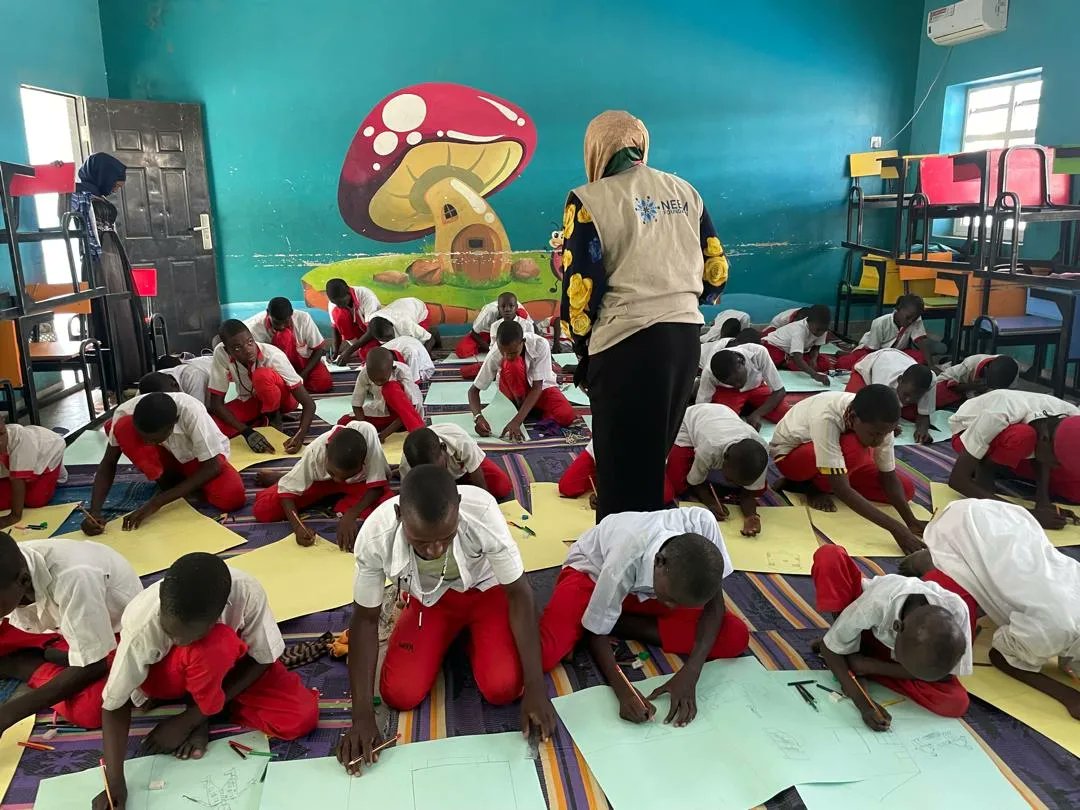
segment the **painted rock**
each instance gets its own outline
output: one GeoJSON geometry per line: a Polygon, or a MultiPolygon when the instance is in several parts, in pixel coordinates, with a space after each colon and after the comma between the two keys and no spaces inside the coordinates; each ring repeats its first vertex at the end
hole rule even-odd
{"type": "Polygon", "coordinates": [[[512,277],[518,280],[529,280],[540,277],[540,269],[535,261],[531,259],[519,259],[512,264],[511,269],[511,273],[512,277]]]}
{"type": "Polygon", "coordinates": [[[410,264],[406,272],[418,284],[429,286],[440,285],[443,281],[443,272],[441,264],[438,260],[418,260],[410,264]]]}
{"type": "Polygon", "coordinates": [[[407,274],[399,271],[383,271],[373,275],[373,281],[380,283],[395,286],[406,286],[409,282],[409,278],[407,274]]]}

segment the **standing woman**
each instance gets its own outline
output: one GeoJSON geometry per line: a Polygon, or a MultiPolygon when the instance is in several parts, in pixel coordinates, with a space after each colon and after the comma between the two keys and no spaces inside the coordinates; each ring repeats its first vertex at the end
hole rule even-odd
{"type": "Polygon", "coordinates": [[[625,111],[607,111],[590,121],[583,150],[588,183],[570,192],[564,215],[562,319],[567,322],[579,363],[576,380],[588,390],[593,418],[593,438],[597,467],[598,521],[607,515],[627,511],[653,511],[663,508],[665,462],[690,398],[700,351],[700,301],[718,299],[728,277],[728,261],[699,193],[685,180],[646,166],[650,136],[643,123],[625,111]]]}

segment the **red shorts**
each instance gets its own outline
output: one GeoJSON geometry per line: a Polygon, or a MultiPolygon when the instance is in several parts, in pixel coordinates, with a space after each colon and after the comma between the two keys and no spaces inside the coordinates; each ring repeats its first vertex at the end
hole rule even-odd
{"type": "MultiPolygon", "coordinates": [[[[863,446],[854,432],[849,431],[841,435],[840,445],[847,469],[847,475],[852,487],[866,499],[886,504],[889,500],[880,480],[880,474],[874,461],[872,448],[863,446]]],[[[776,460],[776,465],[781,474],[789,480],[797,482],[810,481],[819,491],[832,492],[828,477],[817,468],[813,444],[808,442],[796,448],[789,454],[776,460]]],[[[914,496],[914,481],[906,474],[897,470],[907,501],[911,501],[914,496]]]]}

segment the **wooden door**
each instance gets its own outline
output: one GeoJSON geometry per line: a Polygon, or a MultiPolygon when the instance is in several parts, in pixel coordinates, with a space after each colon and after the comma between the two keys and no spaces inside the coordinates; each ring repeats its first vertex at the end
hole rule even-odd
{"type": "Polygon", "coordinates": [[[157,268],[158,291],[152,307],[166,318],[171,350],[197,353],[208,346],[220,323],[221,315],[217,281],[201,106],[196,104],[102,99],[85,99],[90,151],[111,153],[127,166],[127,181],[119,197],[117,226],[132,265],[153,265],[157,268]]]}

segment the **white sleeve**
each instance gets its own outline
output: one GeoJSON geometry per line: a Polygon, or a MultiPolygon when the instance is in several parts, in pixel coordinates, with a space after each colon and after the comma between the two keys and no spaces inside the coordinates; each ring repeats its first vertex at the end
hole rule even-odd
{"type": "Polygon", "coordinates": [[[1009,623],[997,628],[993,635],[992,646],[1002,654],[1010,665],[1029,672],[1038,672],[1053,658],[1065,650],[1068,645],[1067,635],[1056,630],[1057,622],[1015,611],[1009,618],[1009,623]]]}
{"type": "Polygon", "coordinates": [[[527,373],[527,379],[529,383],[546,382],[552,377],[553,372],[551,352],[546,340],[530,341],[525,345],[531,344],[535,349],[532,367],[527,373]]]}
{"type": "Polygon", "coordinates": [[[932,379],[932,383],[926,394],[921,398],[917,404],[917,413],[924,416],[932,416],[936,408],[936,391],[939,380],[936,376],[932,379]]]}
{"type": "Polygon", "coordinates": [[[810,347],[806,344],[809,339],[812,344],[812,337],[805,322],[800,322],[797,328],[790,330],[790,347],[787,353],[791,355],[806,353],[810,347]]]}
{"type": "Polygon", "coordinates": [[[102,696],[104,710],[114,711],[124,706],[129,700],[133,700],[138,706],[147,699],[141,694],[140,687],[145,682],[152,661],[158,659],[147,639],[141,632],[134,635],[122,633],[114,658],[110,666],[109,672],[102,696]]]}
{"type": "Polygon", "coordinates": [[[506,521],[497,504],[493,500],[484,513],[483,519],[476,523],[470,523],[470,532],[480,541],[484,556],[491,566],[497,582],[501,585],[508,585],[518,580],[525,572],[518,546],[511,536],[506,521]]]}
{"type": "Polygon", "coordinates": [[[299,374],[293,367],[291,363],[283,352],[275,351],[270,355],[270,367],[279,374],[286,385],[290,389],[294,389],[303,385],[303,381],[299,374]]]}
{"type": "Polygon", "coordinates": [[[826,648],[839,655],[847,655],[860,651],[862,631],[871,630],[883,621],[885,614],[880,601],[874,598],[873,592],[865,592],[843,610],[823,638],[826,648]]]}
{"type": "Polygon", "coordinates": [[[475,472],[482,464],[486,456],[484,452],[474,440],[466,434],[464,439],[459,446],[460,462],[468,474],[469,473],[475,472]]]}
{"type": "Polygon", "coordinates": [[[491,303],[485,305],[481,308],[473,322],[472,330],[477,334],[482,335],[486,334],[490,329],[497,315],[497,308],[491,303]]]}
{"type": "Polygon", "coordinates": [[[304,448],[300,458],[279,480],[277,486],[279,495],[299,495],[307,491],[315,481],[319,479],[316,468],[317,464],[316,458],[320,451],[325,452],[323,447],[329,434],[325,434],[314,440],[311,444],[304,448]]]}
{"type": "Polygon", "coordinates": [[[687,483],[692,486],[704,484],[710,471],[719,467],[722,460],[719,456],[718,448],[712,442],[707,442],[700,446],[694,446],[694,460],[691,468],[687,476],[687,483]]]}
{"type": "Polygon", "coordinates": [[[266,665],[273,664],[283,653],[285,646],[280,630],[270,608],[266,593],[256,581],[255,587],[246,588],[247,594],[243,616],[244,626],[239,634],[240,638],[248,645],[248,655],[258,663],[266,665]]]}
{"type": "Polygon", "coordinates": [[[353,599],[356,604],[365,608],[377,608],[382,605],[386,576],[382,561],[376,550],[379,541],[370,541],[367,537],[389,531],[385,528],[378,528],[366,522],[362,525],[356,540],[355,549],[355,568],[353,588],[353,599]]]}
{"type": "Polygon", "coordinates": [[[722,577],[726,578],[735,570],[726,548],[718,522],[711,512],[702,507],[695,507],[687,510],[690,514],[694,532],[710,540],[720,549],[725,561],[722,577]]]}
{"type": "Polygon", "coordinates": [[[775,392],[784,388],[784,384],[772,359],[767,350],[760,352],[754,352],[758,359],[756,366],[763,379],[763,383],[769,387],[770,391],[775,392]]]}
{"type": "Polygon", "coordinates": [[[365,421],[355,421],[348,424],[346,428],[357,430],[365,439],[367,446],[367,454],[365,460],[365,476],[367,484],[386,483],[389,478],[389,466],[379,439],[378,432],[372,423],[365,421]]]}
{"type": "Polygon", "coordinates": [[[927,332],[922,318],[920,317],[908,327],[907,336],[913,344],[916,340],[927,336],[927,332]]]}
{"type": "Polygon", "coordinates": [[[884,341],[879,324],[880,319],[876,319],[871,322],[870,327],[860,340],[859,347],[875,350],[879,349],[883,347],[884,341]]]}
{"type": "Polygon", "coordinates": [[[323,345],[327,341],[324,337],[313,319],[310,315],[299,319],[300,323],[300,328],[297,335],[309,350],[313,350],[323,345]]]}
{"type": "Polygon", "coordinates": [[[881,472],[890,472],[895,470],[896,465],[895,461],[894,438],[892,434],[887,434],[882,444],[873,449],[873,455],[877,468],[881,472]]]}
{"type": "Polygon", "coordinates": [[[69,646],[68,658],[71,666],[84,667],[103,660],[116,646],[107,600],[105,580],[80,567],[61,574],[56,593],[56,601],[62,608],[59,631],[69,646]]]}
{"type": "Polygon", "coordinates": [[[479,390],[484,391],[495,381],[502,358],[501,354],[494,346],[484,361],[479,372],[473,382],[473,386],[479,390]]]}
{"type": "Polygon", "coordinates": [[[710,403],[717,388],[717,382],[708,367],[702,371],[695,401],[696,404],[710,403]]]}
{"type": "Polygon", "coordinates": [[[218,394],[223,395],[228,391],[228,386],[232,376],[230,366],[223,346],[219,345],[214,351],[212,364],[210,368],[208,384],[208,391],[218,394]]]}
{"type": "Polygon", "coordinates": [[[353,288],[358,291],[358,299],[363,320],[369,321],[372,315],[383,307],[374,292],[364,286],[360,288],[353,288]]]}
{"type": "Polygon", "coordinates": [[[404,320],[397,331],[401,334],[414,338],[425,344],[433,336],[417,323],[410,320],[404,320]]]}
{"type": "Polygon", "coordinates": [[[631,592],[635,578],[633,569],[629,566],[617,564],[617,559],[613,558],[606,561],[598,577],[587,607],[580,622],[584,628],[595,635],[606,635],[610,633],[621,615],[623,601],[631,592]]]}
{"type": "Polygon", "coordinates": [[[365,369],[361,369],[357,377],[352,396],[351,404],[355,408],[362,408],[367,400],[370,390],[371,384],[365,369]]]}
{"type": "Polygon", "coordinates": [[[225,437],[205,409],[180,406],[181,428],[190,441],[197,461],[204,462],[216,458],[221,452],[223,446],[228,446],[225,437]]]}

